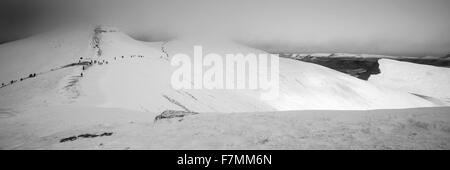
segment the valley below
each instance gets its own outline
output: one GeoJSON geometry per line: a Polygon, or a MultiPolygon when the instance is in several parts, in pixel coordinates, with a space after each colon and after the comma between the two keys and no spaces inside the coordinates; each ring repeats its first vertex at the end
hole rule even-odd
{"type": "Polygon", "coordinates": [[[368,80],[371,75],[375,75],[381,72],[379,68],[378,60],[385,58],[400,61],[419,64],[441,67],[450,68],[450,58],[423,58],[401,57],[391,57],[381,56],[367,57],[359,56],[355,54],[345,55],[341,55],[337,57],[333,57],[333,54],[329,54],[328,56],[320,55],[315,57],[314,54],[304,54],[301,56],[293,54],[280,54],[279,53],[280,57],[289,58],[297,60],[316,64],[339,71],[358,78],[364,80],[368,80]]]}

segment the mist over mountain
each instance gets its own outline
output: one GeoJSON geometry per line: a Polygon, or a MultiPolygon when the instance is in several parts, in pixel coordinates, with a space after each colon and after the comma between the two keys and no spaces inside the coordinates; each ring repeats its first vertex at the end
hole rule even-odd
{"type": "Polygon", "coordinates": [[[120,28],[129,34],[140,39],[152,41],[184,36],[203,36],[217,38],[228,38],[270,51],[281,52],[326,52],[371,53],[389,55],[398,55],[422,57],[430,55],[435,56],[444,56],[449,53],[450,41],[450,22],[448,18],[450,14],[450,2],[446,0],[399,0],[395,1],[387,0],[344,0],[340,1],[326,0],[311,1],[303,0],[276,0],[218,1],[192,0],[188,1],[172,0],[133,0],[125,2],[118,0],[82,0],[78,1],[62,0],[25,1],[21,0],[4,0],[2,4],[10,3],[16,5],[2,5],[2,17],[11,18],[1,21],[0,43],[13,40],[52,28],[56,25],[65,25],[70,23],[87,22],[98,24],[113,25],[120,28]]]}

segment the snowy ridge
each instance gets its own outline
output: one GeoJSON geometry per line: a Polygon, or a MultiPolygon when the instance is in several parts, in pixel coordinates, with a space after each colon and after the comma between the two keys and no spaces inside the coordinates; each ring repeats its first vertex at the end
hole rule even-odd
{"type": "MultiPolygon", "coordinates": [[[[202,45],[204,54],[212,52],[225,56],[225,54],[250,53],[264,53],[263,51],[244,46],[228,41],[213,41],[182,39],[166,42],[160,42],[148,43],[134,40],[122,32],[115,30],[102,32],[98,36],[97,46],[101,51],[100,56],[87,40],[81,47],[88,47],[66,56],[64,60],[57,58],[58,63],[66,60],[68,64],[79,59],[77,54],[87,54],[80,62],[89,62],[92,66],[87,69],[82,69],[83,65],[78,65],[60,70],[55,70],[55,74],[64,74],[62,78],[46,76],[36,78],[35,81],[44,81],[63,82],[54,89],[57,93],[42,94],[38,93],[29,94],[39,101],[30,100],[31,103],[53,103],[125,109],[156,113],[160,113],[166,110],[188,110],[196,112],[222,112],[226,113],[295,110],[313,110],[317,109],[338,110],[356,110],[425,107],[439,106],[437,104],[407,92],[396,91],[379,84],[373,84],[318,65],[288,59],[280,58],[280,98],[273,100],[260,100],[261,90],[175,90],[171,87],[170,80],[171,74],[177,68],[171,66],[169,61],[174,54],[181,53],[193,56],[193,45],[202,45]],[[76,81],[67,81],[67,76],[77,77],[76,81]],[[65,73],[67,69],[75,69],[69,74],[65,73]],[[77,88],[69,88],[68,83],[77,88]],[[66,96],[67,100],[60,100],[66,96]]],[[[9,93],[12,97],[21,95],[22,91],[15,91],[9,88],[2,88],[0,93],[9,93]]],[[[80,49],[75,43],[61,44],[66,48],[80,49]]],[[[46,55],[54,56],[54,52],[44,48],[36,50],[50,53],[46,55]]],[[[52,68],[53,63],[46,67],[52,68]]],[[[22,62],[26,64],[35,62],[22,62]]]]}
{"type": "Polygon", "coordinates": [[[92,38],[92,31],[82,28],[77,28],[69,30],[62,30],[55,32],[51,32],[21,40],[1,45],[0,48],[0,55],[2,62],[0,62],[0,80],[2,83],[6,83],[12,80],[18,80],[27,76],[33,73],[41,73],[50,71],[51,69],[60,67],[78,61],[80,57],[87,56],[92,56],[92,52],[90,42],[92,38]]]}
{"type": "Polygon", "coordinates": [[[380,65],[381,74],[375,75],[370,77],[369,81],[384,86],[401,91],[407,92],[415,94],[438,98],[448,102],[450,101],[450,68],[446,68],[430,66],[392,60],[382,59],[378,61],[380,65]]]}
{"type": "MultiPolygon", "coordinates": [[[[204,41],[181,39],[165,42],[145,42],[137,41],[116,30],[99,33],[95,45],[92,44],[92,31],[73,36],[90,35],[78,43],[62,42],[59,48],[38,46],[27,40],[1,46],[0,54],[10,53],[0,69],[2,78],[17,78],[30,72],[38,72],[37,76],[0,88],[0,149],[431,149],[450,149],[450,126],[449,107],[434,107],[445,105],[441,100],[425,95],[411,94],[413,90],[426,90],[420,93],[432,92],[430,87],[418,85],[410,89],[400,90],[390,86],[388,81],[364,81],[319,65],[280,57],[280,98],[273,100],[260,100],[258,90],[174,90],[170,83],[170,77],[175,67],[170,66],[170,59],[177,53],[192,53],[193,45],[202,45],[205,53],[264,53],[261,51],[227,41],[204,41]],[[37,55],[29,57],[19,50],[33,48],[37,55]],[[378,110],[383,108],[396,108],[392,110],[378,110]],[[14,58],[15,54],[26,56],[14,58]],[[9,72],[18,74],[14,75],[4,74],[9,72]],[[416,108],[412,107],[433,107],[429,108],[416,108]],[[18,64],[21,68],[13,67],[18,64]]],[[[401,75],[406,80],[402,86],[407,86],[412,76],[405,73],[415,70],[418,75],[432,73],[429,82],[440,82],[443,88],[447,82],[438,80],[442,72],[432,67],[424,67],[393,62],[388,60],[381,63],[383,70],[392,70],[391,67],[405,69],[401,74],[391,74],[387,71],[379,75],[396,78],[401,75]]],[[[40,42],[39,37],[34,37],[34,43],[40,42]]]]}

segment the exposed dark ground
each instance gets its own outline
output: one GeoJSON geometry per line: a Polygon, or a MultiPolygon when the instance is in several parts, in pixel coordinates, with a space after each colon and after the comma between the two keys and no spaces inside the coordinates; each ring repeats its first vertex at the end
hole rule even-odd
{"type": "MultiPolygon", "coordinates": [[[[294,59],[306,62],[318,64],[353,76],[363,80],[368,80],[370,76],[375,74],[379,74],[380,72],[378,60],[382,58],[366,58],[344,57],[338,57],[334,58],[328,57],[322,57],[309,56],[302,58],[292,58],[294,59]]],[[[408,62],[435,66],[442,67],[446,67],[450,68],[450,59],[420,59],[400,58],[395,60],[408,62]]],[[[290,55],[280,54],[280,57],[291,58],[290,55]]]]}

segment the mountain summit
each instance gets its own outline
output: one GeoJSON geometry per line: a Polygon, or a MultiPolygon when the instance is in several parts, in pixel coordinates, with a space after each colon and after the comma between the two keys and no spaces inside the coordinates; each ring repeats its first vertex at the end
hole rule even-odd
{"type": "Polygon", "coordinates": [[[436,103],[406,92],[391,89],[380,84],[361,80],[345,74],[314,64],[283,58],[279,58],[280,78],[280,94],[278,98],[273,100],[260,100],[259,96],[263,92],[256,90],[174,90],[170,83],[170,78],[176,68],[169,62],[175,54],[183,53],[192,56],[194,45],[202,45],[204,53],[215,53],[223,56],[230,53],[234,54],[265,53],[265,52],[228,41],[204,41],[185,39],[173,40],[166,42],[144,42],[135,40],[116,29],[105,27],[100,27],[92,31],[76,31],[39,36],[0,46],[2,59],[1,76],[2,81],[17,80],[12,84],[8,83],[0,90],[2,107],[16,106],[21,108],[31,106],[64,105],[76,105],[125,109],[158,113],[168,110],[203,112],[243,112],[324,109],[341,110],[359,110],[439,106],[436,103]],[[28,78],[29,73],[37,73],[36,77],[28,78]]]}

